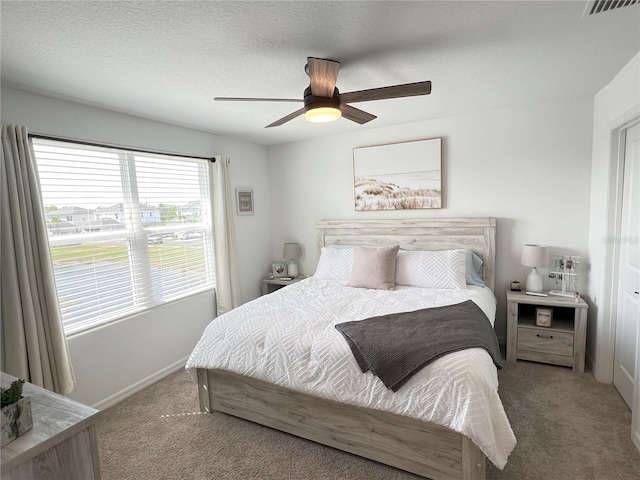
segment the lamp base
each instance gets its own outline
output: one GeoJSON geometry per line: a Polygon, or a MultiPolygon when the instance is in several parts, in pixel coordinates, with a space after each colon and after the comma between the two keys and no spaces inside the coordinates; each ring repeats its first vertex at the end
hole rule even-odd
{"type": "Polygon", "coordinates": [[[527,277],[526,286],[526,291],[528,292],[539,293],[543,291],[542,278],[535,267],[533,267],[532,270],[527,277]]]}
{"type": "Polygon", "coordinates": [[[297,266],[295,262],[292,260],[288,265],[287,270],[288,276],[292,278],[295,278],[299,276],[299,271],[297,266]]]}

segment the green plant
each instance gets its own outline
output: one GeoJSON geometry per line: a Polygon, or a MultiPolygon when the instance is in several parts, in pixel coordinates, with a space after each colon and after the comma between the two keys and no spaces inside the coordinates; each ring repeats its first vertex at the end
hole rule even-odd
{"type": "Polygon", "coordinates": [[[11,383],[10,387],[6,389],[1,388],[1,408],[10,405],[19,401],[22,397],[22,391],[25,380],[21,379],[17,379],[11,383]]]}

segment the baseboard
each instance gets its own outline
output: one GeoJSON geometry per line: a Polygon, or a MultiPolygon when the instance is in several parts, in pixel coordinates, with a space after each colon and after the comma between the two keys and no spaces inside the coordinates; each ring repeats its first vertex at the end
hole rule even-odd
{"type": "Polygon", "coordinates": [[[128,397],[149,386],[172,373],[184,367],[189,357],[187,356],[180,360],[143,379],[92,405],[94,409],[103,410],[112,406],[122,401],[128,397]]]}

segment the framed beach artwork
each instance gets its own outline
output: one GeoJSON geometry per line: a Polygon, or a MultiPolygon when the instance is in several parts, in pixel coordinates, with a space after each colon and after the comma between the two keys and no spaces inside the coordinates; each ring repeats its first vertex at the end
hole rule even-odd
{"type": "Polygon", "coordinates": [[[392,144],[353,148],[355,211],[365,211],[411,209],[427,209],[442,208],[441,165],[441,138],[437,138],[392,144]]]}

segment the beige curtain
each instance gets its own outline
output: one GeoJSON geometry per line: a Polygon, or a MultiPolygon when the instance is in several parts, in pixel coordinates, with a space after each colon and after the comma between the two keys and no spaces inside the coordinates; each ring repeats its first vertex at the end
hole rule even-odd
{"type": "Polygon", "coordinates": [[[76,383],[62,324],[57,296],[40,191],[40,186],[32,144],[26,127],[1,124],[1,131],[0,249],[1,283],[0,293],[2,346],[2,370],[12,375],[61,394],[68,394],[76,383]]]}
{"type": "Polygon", "coordinates": [[[215,156],[215,162],[210,164],[212,191],[212,205],[214,228],[214,235],[216,270],[216,286],[217,314],[219,315],[239,306],[241,302],[238,275],[233,209],[233,198],[229,178],[229,158],[225,156],[215,156]]]}

